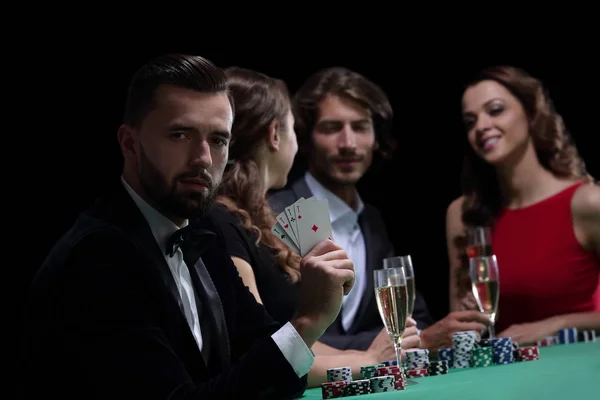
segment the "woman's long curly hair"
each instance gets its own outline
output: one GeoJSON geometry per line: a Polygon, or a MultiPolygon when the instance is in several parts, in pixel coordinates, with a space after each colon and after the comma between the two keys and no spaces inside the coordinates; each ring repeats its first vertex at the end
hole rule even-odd
{"type": "Polygon", "coordinates": [[[262,184],[257,159],[257,147],[266,139],[272,122],[278,122],[280,127],[285,130],[287,123],[287,116],[290,110],[290,101],[289,92],[284,82],[258,72],[238,67],[230,67],[225,70],[230,90],[233,97],[236,111],[232,129],[232,138],[229,150],[230,165],[226,168],[216,201],[221,203],[233,214],[239,217],[243,226],[256,240],[257,245],[262,243],[271,249],[278,265],[289,275],[291,282],[296,282],[300,279],[299,267],[300,257],[293,252],[270,231],[276,222],[274,213],[265,196],[266,191],[262,184]]]}
{"type": "MultiPolygon", "coordinates": [[[[543,167],[557,177],[593,182],[593,178],[587,172],[584,162],[580,156],[561,116],[556,112],[553,103],[541,81],[533,77],[523,70],[512,66],[494,66],[482,70],[467,84],[466,89],[486,80],[492,80],[502,85],[519,100],[524,109],[529,121],[529,131],[538,160],[543,167]]],[[[462,174],[462,192],[464,197],[461,220],[467,229],[477,226],[493,226],[503,204],[503,200],[497,176],[494,168],[479,157],[471,147],[467,145],[462,174]]],[[[466,231],[464,236],[456,238],[457,243],[461,249],[463,267],[458,272],[458,282],[461,289],[469,290],[468,260],[464,250],[466,246],[466,231]]]]}

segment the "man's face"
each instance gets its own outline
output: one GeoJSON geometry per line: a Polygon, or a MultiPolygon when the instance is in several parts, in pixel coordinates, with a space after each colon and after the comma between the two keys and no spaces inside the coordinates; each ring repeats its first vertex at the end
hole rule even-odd
{"type": "Polygon", "coordinates": [[[138,130],[132,132],[134,153],[126,155],[126,161],[134,164],[138,182],[149,201],[162,212],[169,216],[182,219],[190,218],[203,212],[210,207],[218,189],[228,158],[228,151],[233,115],[229,99],[225,93],[201,93],[191,90],[168,85],[160,86],[155,95],[155,107],[147,114],[138,130]]]}
{"type": "Polygon", "coordinates": [[[373,122],[369,110],[352,100],[334,95],[327,95],[319,105],[318,117],[311,135],[311,153],[309,159],[309,167],[313,175],[319,176],[337,184],[356,184],[368,169],[372,162],[373,151],[376,144],[373,122]]]}

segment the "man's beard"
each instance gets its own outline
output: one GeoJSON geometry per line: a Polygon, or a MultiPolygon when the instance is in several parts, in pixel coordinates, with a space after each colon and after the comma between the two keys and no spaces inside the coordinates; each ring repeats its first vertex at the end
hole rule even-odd
{"type": "Polygon", "coordinates": [[[219,182],[215,182],[209,174],[203,169],[191,170],[177,176],[173,177],[172,182],[169,183],[167,178],[154,166],[147,156],[142,148],[140,152],[139,176],[141,184],[147,194],[161,212],[181,218],[186,219],[192,219],[201,218],[210,208],[213,204],[218,191],[219,182]],[[208,186],[207,190],[201,193],[196,192],[180,193],[177,192],[177,181],[182,179],[195,177],[204,180],[208,186]]]}

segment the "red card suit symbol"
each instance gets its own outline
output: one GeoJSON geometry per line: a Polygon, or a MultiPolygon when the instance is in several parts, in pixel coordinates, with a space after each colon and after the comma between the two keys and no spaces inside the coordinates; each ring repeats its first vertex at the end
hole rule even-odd
{"type": "MultiPolygon", "coordinates": [[[[284,225],[285,230],[286,229],[290,226],[286,223],[285,225],[284,225]]],[[[282,218],[280,218],[280,220],[282,223],[283,225],[284,222],[282,218]]]]}
{"type": "Polygon", "coordinates": [[[312,225],[314,226],[311,228],[315,233],[318,229],[318,227],[316,225],[312,225]]]}

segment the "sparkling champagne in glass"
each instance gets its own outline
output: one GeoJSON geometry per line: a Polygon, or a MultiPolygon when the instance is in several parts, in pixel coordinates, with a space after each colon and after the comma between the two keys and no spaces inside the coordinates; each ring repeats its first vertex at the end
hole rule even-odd
{"type": "Polygon", "coordinates": [[[385,258],[383,261],[383,265],[384,269],[393,268],[404,268],[405,275],[406,279],[406,283],[408,295],[408,317],[412,317],[414,309],[415,297],[415,278],[412,260],[410,254],[405,256],[400,256],[385,258]]]}
{"type": "Polygon", "coordinates": [[[401,348],[402,340],[402,336],[406,328],[406,322],[408,315],[408,293],[405,272],[403,268],[386,268],[374,270],[374,283],[377,306],[384,325],[388,333],[392,338],[395,348],[397,364],[402,372],[401,348]]]}
{"type": "Polygon", "coordinates": [[[499,276],[497,259],[495,255],[490,256],[483,256],[470,258],[470,276],[472,284],[472,291],[481,312],[489,316],[492,323],[488,328],[489,338],[495,338],[494,327],[498,309],[499,291],[499,276]]]}
{"type": "Polygon", "coordinates": [[[490,256],[493,254],[492,249],[492,235],[490,227],[478,226],[468,230],[467,245],[466,251],[468,259],[469,258],[485,256],[490,256]]]}

